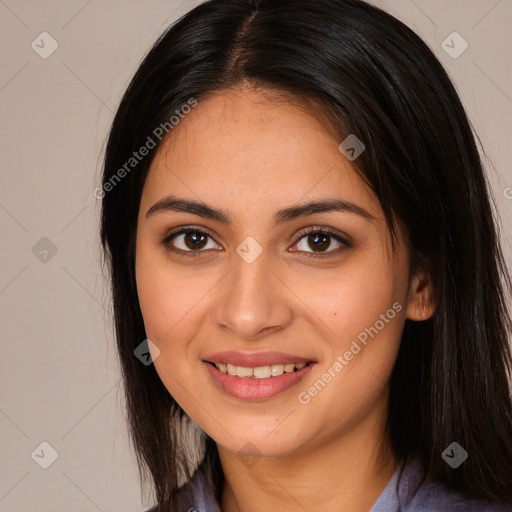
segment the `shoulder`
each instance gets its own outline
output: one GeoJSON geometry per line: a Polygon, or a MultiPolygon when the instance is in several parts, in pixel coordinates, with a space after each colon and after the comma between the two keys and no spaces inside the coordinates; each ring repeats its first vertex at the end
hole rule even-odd
{"type": "Polygon", "coordinates": [[[512,512],[512,502],[508,505],[500,505],[472,499],[469,499],[460,493],[452,490],[441,483],[426,482],[418,491],[405,508],[404,512],[421,512],[426,510],[434,512],[438,511],[461,512],[512,512]]]}
{"type": "Polygon", "coordinates": [[[400,490],[401,500],[404,505],[403,510],[405,512],[482,512],[512,512],[512,503],[505,505],[500,505],[468,498],[459,492],[451,489],[443,483],[427,479],[422,485],[417,485],[421,481],[422,471],[422,467],[417,459],[405,467],[400,484],[400,490]]]}

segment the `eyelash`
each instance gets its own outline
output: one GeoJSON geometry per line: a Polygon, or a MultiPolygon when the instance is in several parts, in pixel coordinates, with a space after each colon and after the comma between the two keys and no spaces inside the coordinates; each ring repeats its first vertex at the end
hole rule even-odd
{"type": "MultiPolygon", "coordinates": [[[[311,228],[307,228],[301,232],[297,240],[294,245],[295,245],[306,236],[312,234],[328,235],[343,245],[337,249],[322,253],[309,252],[303,251],[293,251],[296,252],[302,252],[306,258],[323,258],[335,255],[341,253],[346,249],[352,247],[351,243],[329,228],[311,228]]],[[[209,252],[204,250],[192,251],[184,251],[180,249],[173,248],[170,243],[173,238],[182,234],[195,233],[204,234],[215,240],[209,232],[195,228],[192,226],[185,226],[176,230],[169,232],[161,242],[167,251],[186,257],[197,257],[202,253],[209,252]]]]}

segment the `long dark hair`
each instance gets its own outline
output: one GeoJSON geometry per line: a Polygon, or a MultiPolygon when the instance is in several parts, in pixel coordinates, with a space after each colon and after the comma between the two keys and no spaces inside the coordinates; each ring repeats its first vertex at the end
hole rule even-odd
{"type": "MultiPolygon", "coordinates": [[[[176,496],[182,473],[187,483],[193,475],[187,468],[187,451],[176,426],[184,413],[161,382],[153,365],[142,365],[133,352],[146,337],[137,295],[134,267],[137,218],[143,184],[156,149],[165,138],[154,135],[162,125],[172,137],[170,118],[192,101],[200,102],[208,95],[240,84],[276,91],[291,98],[310,101],[313,112],[337,133],[340,143],[349,133],[357,136],[367,148],[353,164],[380,201],[394,242],[397,220],[405,227],[410,248],[412,272],[427,271],[433,284],[436,308],[433,317],[423,322],[406,321],[398,357],[391,378],[388,435],[398,458],[419,457],[428,475],[469,497],[501,503],[512,499],[512,406],[509,386],[512,363],[509,341],[512,323],[506,300],[512,286],[499,242],[499,220],[470,123],[450,78],[429,48],[414,32],[386,12],[359,0],[209,0],[193,9],[168,28],[142,61],[117,110],[108,139],[100,195],[102,199],[101,241],[111,277],[117,346],[124,379],[129,425],[143,483],[151,476],[161,510],[177,510],[176,496]],[[455,440],[470,454],[466,462],[454,471],[440,455],[455,440]],[[150,137],[155,144],[146,157],[126,166],[135,151],[147,144],[150,137]]],[[[206,470],[218,500],[223,477],[214,441],[208,437],[201,467],[206,470]]]]}

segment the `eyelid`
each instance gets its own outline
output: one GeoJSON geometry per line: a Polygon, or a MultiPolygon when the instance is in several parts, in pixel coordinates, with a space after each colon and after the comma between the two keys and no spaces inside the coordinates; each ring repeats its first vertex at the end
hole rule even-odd
{"type": "Polygon", "coordinates": [[[183,225],[172,229],[166,232],[164,240],[169,239],[173,236],[179,234],[183,234],[183,232],[190,232],[194,231],[206,234],[213,239],[215,239],[213,232],[206,228],[193,225],[183,225]]]}
{"type": "Polygon", "coordinates": [[[209,237],[218,245],[219,245],[211,231],[206,228],[202,227],[198,227],[193,225],[185,225],[169,230],[161,241],[160,243],[164,246],[166,250],[175,254],[194,257],[203,254],[201,253],[209,254],[212,249],[207,250],[189,251],[185,251],[181,249],[171,247],[170,243],[172,239],[177,236],[191,232],[195,232],[207,235],[209,237]]]}
{"type": "Polygon", "coordinates": [[[306,235],[311,234],[318,233],[322,233],[327,234],[340,241],[348,245],[352,246],[352,242],[351,237],[333,228],[318,226],[314,226],[305,228],[299,232],[297,242],[306,235]]]}

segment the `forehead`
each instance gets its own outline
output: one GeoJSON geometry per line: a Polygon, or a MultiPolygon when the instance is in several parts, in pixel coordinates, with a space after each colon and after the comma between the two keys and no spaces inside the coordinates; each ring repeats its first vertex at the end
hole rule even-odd
{"type": "Polygon", "coordinates": [[[380,209],[377,200],[349,162],[338,148],[340,142],[332,131],[319,121],[307,102],[297,103],[264,91],[258,92],[240,89],[229,89],[203,100],[175,126],[159,149],[152,163],[144,188],[143,201],[157,200],[169,193],[180,193],[212,203],[251,205],[277,203],[290,204],[319,197],[335,197],[349,199],[360,204],[378,217],[380,209]]]}

